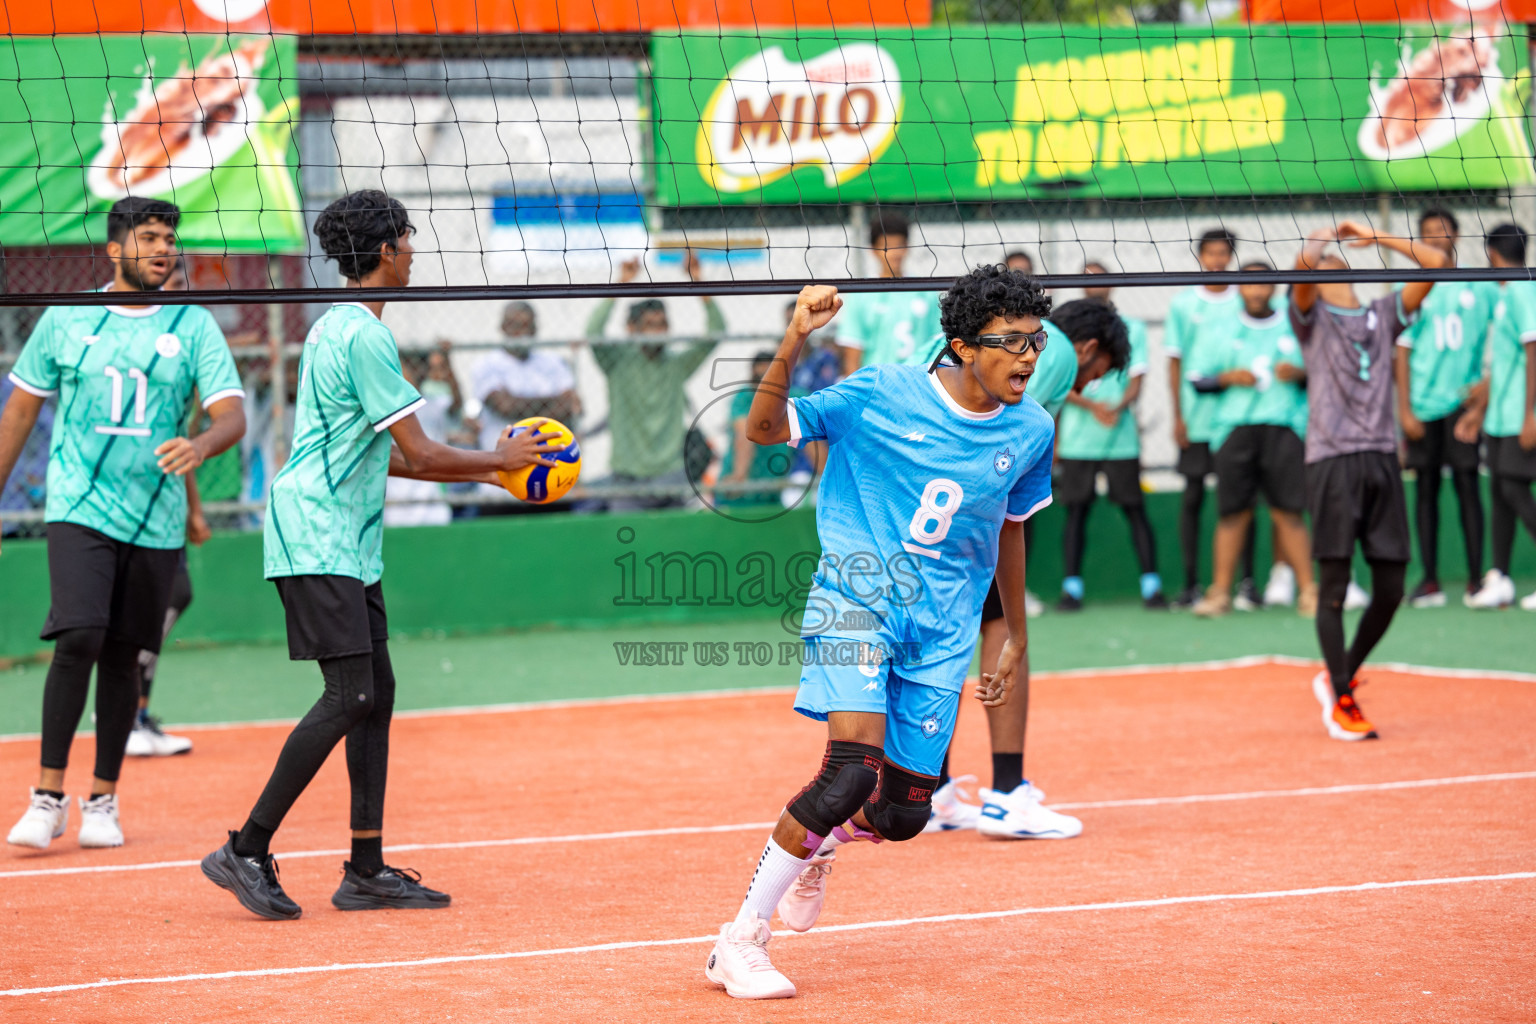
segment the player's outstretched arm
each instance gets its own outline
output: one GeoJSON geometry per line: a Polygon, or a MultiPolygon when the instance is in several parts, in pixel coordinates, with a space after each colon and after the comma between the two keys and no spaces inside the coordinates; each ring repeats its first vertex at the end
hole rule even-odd
{"type": "Polygon", "coordinates": [[[830,322],[844,303],[835,287],[810,285],[803,288],[797,300],[795,310],[775,358],[759,384],[748,415],[747,438],[758,445],[782,444],[791,440],[787,408],[791,377],[806,342],[812,332],[830,322]]]}
{"type": "MultiPolygon", "coordinates": [[[[1338,234],[1332,229],[1318,229],[1309,234],[1301,252],[1298,257],[1296,267],[1301,270],[1317,270],[1328,242],[1336,240],[1338,234]]],[[[1291,287],[1291,300],[1299,312],[1306,315],[1312,308],[1317,298],[1317,285],[1310,283],[1299,283],[1291,287]]]]}
{"type": "MultiPolygon", "coordinates": [[[[1452,261],[1448,254],[1430,245],[1402,237],[1380,233],[1365,225],[1352,221],[1345,221],[1338,225],[1337,234],[1339,240],[1357,248],[1373,245],[1407,256],[1426,269],[1437,269],[1450,266],[1452,261]]],[[[1405,284],[1399,296],[1404,312],[1409,315],[1416,313],[1433,287],[1433,282],[1417,281],[1405,284]]]]}
{"type": "Polygon", "coordinates": [[[16,386],[12,392],[0,416],[0,489],[4,488],[34,427],[46,399],[16,386]]]}
{"type": "Polygon", "coordinates": [[[208,459],[222,453],[240,441],[247,429],[242,397],[231,396],[214,401],[208,408],[210,423],[208,428],[192,439],[180,437],[164,442],[155,449],[159,467],[166,475],[185,476],[208,459]]]}
{"type": "Polygon", "coordinates": [[[1025,608],[1025,546],[1023,521],[1005,520],[999,535],[999,552],[995,576],[1008,633],[994,673],[982,673],[975,691],[975,697],[988,707],[1002,706],[1007,703],[1018,675],[1022,672],[1027,646],[1027,622],[1025,608]]]}
{"type": "Polygon", "coordinates": [[[501,439],[494,451],[476,451],[455,448],[432,440],[423,432],[418,418],[413,414],[398,421],[389,428],[394,445],[390,454],[389,475],[435,482],[483,482],[496,484],[496,472],[510,472],[535,464],[554,466],[554,462],[542,455],[560,448],[551,438],[557,436],[551,433],[526,431],[501,439]]]}

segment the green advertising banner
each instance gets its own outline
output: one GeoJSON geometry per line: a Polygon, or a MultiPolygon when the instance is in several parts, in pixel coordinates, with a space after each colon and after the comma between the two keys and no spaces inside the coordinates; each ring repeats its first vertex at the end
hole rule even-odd
{"type": "Polygon", "coordinates": [[[292,252],[304,249],[304,225],[297,181],[298,160],[292,137],[299,116],[294,37],[159,34],[10,37],[0,42],[0,246],[95,245],[104,241],[106,209],[129,194],[177,202],[185,214],[178,230],[182,246],[230,252],[292,252]]]}
{"type": "Polygon", "coordinates": [[[1489,189],[1536,182],[1521,88],[1528,75],[1525,34],[1488,35],[1466,26],[1351,24],[1195,29],[1177,24],[1106,28],[1061,25],[969,26],[901,31],[688,32],[654,36],[651,99],[656,199],[673,205],[991,200],[1049,197],[1130,198],[1489,189]]]}

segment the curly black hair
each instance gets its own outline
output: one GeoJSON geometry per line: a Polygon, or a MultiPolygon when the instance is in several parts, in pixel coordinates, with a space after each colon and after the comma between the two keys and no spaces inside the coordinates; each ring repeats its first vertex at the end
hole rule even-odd
{"type": "Polygon", "coordinates": [[[380,190],[364,189],[347,194],[328,205],[315,222],[314,233],[327,257],[336,260],[343,276],[350,280],[360,280],[379,266],[382,245],[395,245],[402,236],[415,230],[403,205],[380,190]]]}
{"type": "MultiPolygon", "coordinates": [[[[995,318],[1047,317],[1051,312],[1052,302],[1033,277],[1021,271],[1010,270],[1003,264],[980,265],[956,282],[939,300],[941,325],[944,339],[974,339],[995,318]]],[[[952,351],[947,342],[934,361],[934,368],[952,351]]]]}
{"type": "Polygon", "coordinates": [[[1083,299],[1066,302],[1051,315],[1051,322],[1075,345],[1093,339],[1098,339],[1100,351],[1107,351],[1110,355],[1109,371],[1124,369],[1130,359],[1130,341],[1127,327],[1112,303],[1083,299]]]}
{"type": "Polygon", "coordinates": [[[177,228],[181,214],[179,207],[167,201],[134,196],[117,201],[109,210],[107,220],[107,237],[110,242],[122,243],[127,236],[141,225],[154,221],[162,222],[173,231],[177,228]]]}

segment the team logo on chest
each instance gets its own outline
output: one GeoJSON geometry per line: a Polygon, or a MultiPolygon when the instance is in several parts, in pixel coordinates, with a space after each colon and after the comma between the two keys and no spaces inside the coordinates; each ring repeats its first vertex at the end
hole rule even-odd
{"type": "Polygon", "coordinates": [[[179,354],[182,346],[178,336],[172,333],[164,333],[155,340],[155,349],[160,356],[168,359],[173,358],[179,354]]]}
{"type": "Polygon", "coordinates": [[[993,466],[998,475],[1003,476],[1007,474],[1013,467],[1015,460],[1015,456],[1011,453],[1011,449],[1006,448],[994,454],[993,466]]]}

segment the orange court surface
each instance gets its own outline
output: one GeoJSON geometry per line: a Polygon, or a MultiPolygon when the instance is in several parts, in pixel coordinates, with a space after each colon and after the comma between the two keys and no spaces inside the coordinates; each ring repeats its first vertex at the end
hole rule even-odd
{"type": "MultiPolygon", "coordinates": [[[[0,962],[0,1019],[6,1022],[321,1021],[1316,1021],[1530,1021],[1536,1018],[1536,681],[1376,669],[1364,693],[1383,740],[1345,745],[1325,736],[1304,665],[1270,664],[1048,675],[1034,680],[1027,774],[1085,825],[1073,840],[1007,843],[960,832],[840,850],[820,927],[772,941],[774,963],[800,987],[795,1001],[733,1001],[702,976],[714,932],[736,911],[770,823],[818,763],[824,727],[792,713],[786,690],[400,716],[394,729],[385,857],[454,895],[451,909],[341,914],[328,904],[345,856],[346,775],[339,748],[273,843],[286,889],[306,910],[297,922],[259,921],[201,876],[196,862],[240,824],[288,730],[283,724],[196,728],[196,756],[131,763],[122,792],[127,845],[112,851],[80,851],[69,834],[47,853],[0,852],[6,954],[0,962]]],[[[987,775],[983,711],[967,699],[952,770],[987,775]]],[[[0,742],[0,792],[15,793],[33,780],[36,740],[0,742]]],[[[89,766],[92,740],[81,738],[71,760],[89,766]]]]}

